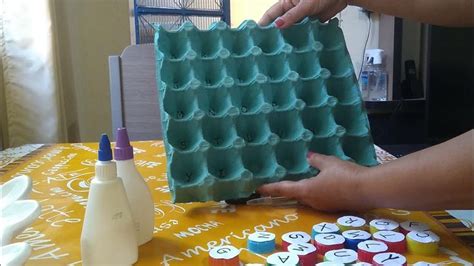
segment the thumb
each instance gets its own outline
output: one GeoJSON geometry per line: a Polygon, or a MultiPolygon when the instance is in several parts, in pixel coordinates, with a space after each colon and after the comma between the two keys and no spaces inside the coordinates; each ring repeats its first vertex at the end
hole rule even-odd
{"type": "Polygon", "coordinates": [[[256,190],[260,194],[264,196],[280,197],[284,197],[296,199],[301,192],[301,181],[282,181],[280,182],[263,185],[256,190]]]}
{"type": "Polygon", "coordinates": [[[295,23],[299,21],[308,15],[309,11],[311,8],[311,4],[308,3],[310,2],[300,1],[296,6],[290,9],[277,19],[275,23],[280,28],[285,28],[289,27],[295,23]]]}
{"type": "Polygon", "coordinates": [[[326,168],[333,162],[335,158],[333,156],[329,156],[317,153],[312,153],[314,152],[309,151],[307,155],[307,159],[309,164],[314,167],[320,170],[324,170],[326,168]]]}

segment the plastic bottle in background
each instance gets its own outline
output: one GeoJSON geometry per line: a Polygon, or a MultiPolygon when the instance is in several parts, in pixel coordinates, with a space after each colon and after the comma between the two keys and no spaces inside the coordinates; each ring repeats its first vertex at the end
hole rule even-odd
{"type": "Polygon", "coordinates": [[[119,128],[117,131],[117,136],[116,145],[114,151],[114,156],[117,166],[118,175],[123,181],[129,202],[132,209],[132,215],[134,219],[137,236],[138,245],[141,245],[151,240],[153,236],[154,226],[154,205],[152,197],[148,187],[143,178],[138,171],[134,163],[133,147],[131,146],[126,128],[119,128]]]}
{"type": "Polygon", "coordinates": [[[375,73],[375,85],[373,91],[371,95],[373,101],[386,101],[387,99],[387,95],[388,89],[387,91],[388,83],[388,75],[387,70],[386,72],[384,68],[378,68],[374,71],[375,73]]]}
{"type": "Polygon", "coordinates": [[[81,236],[81,256],[83,265],[131,265],[137,261],[138,257],[138,246],[131,211],[122,180],[117,177],[117,172],[116,163],[112,161],[112,152],[107,135],[103,134],[100,141],[98,153],[98,160],[95,166],[95,175],[91,182],[87,205],[84,218],[81,236]]]}
{"type": "Polygon", "coordinates": [[[361,90],[364,100],[375,101],[387,101],[388,74],[383,63],[384,51],[380,49],[368,49],[365,54],[365,58],[362,72],[359,80],[361,90]]]}
{"type": "Polygon", "coordinates": [[[368,84],[369,80],[369,70],[364,62],[363,68],[360,74],[359,80],[359,84],[363,100],[366,101],[370,100],[369,99],[369,88],[368,84]]]}

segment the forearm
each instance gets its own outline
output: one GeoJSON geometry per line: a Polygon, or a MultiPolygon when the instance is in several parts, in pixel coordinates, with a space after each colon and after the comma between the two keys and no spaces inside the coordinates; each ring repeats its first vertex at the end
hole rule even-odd
{"type": "Polygon", "coordinates": [[[376,12],[414,20],[425,23],[443,26],[466,26],[470,27],[474,26],[474,5],[472,0],[400,0],[396,1],[392,0],[348,0],[348,4],[358,6],[376,12]]]}
{"type": "Polygon", "coordinates": [[[395,208],[415,210],[454,209],[474,209],[474,179],[473,172],[474,156],[473,151],[474,147],[473,130],[444,143],[406,156],[389,163],[372,168],[366,172],[366,176],[360,178],[360,187],[367,203],[375,208],[395,208]]]}

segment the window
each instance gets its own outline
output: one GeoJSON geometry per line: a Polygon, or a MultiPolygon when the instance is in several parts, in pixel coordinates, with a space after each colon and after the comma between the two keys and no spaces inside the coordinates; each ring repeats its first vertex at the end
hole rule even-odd
{"type": "Polygon", "coordinates": [[[213,22],[221,20],[230,25],[230,0],[134,0],[135,39],[137,44],[142,43],[152,43],[154,34],[152,24],[158,23],[169,29],[177,29],[180,25],[186,21],[191,21],[198,29],[207,29],[209,25],[213,22]]]}

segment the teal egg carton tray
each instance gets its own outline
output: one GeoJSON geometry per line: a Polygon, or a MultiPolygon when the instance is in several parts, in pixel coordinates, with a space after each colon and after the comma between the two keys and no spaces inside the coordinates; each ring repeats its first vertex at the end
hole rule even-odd
{"type": "Polygon", "coordinates": [[[368,120],[343,34],[336,18],[325,24],[307,19],[289,28],[281,30],[272,25],[261,27],[253,21],[245,21],[237,29],[231,29],[223,22],[213,23],[208,30],[199,30],[190,23],[184,23],[177,31],[168,31],[156,24],[155,49],[157,65],[157,80],[164,140],[167,157],[167,171],[170,190],[174,202],[215,201],[248,197],[262,184],[286,180],[298,180],[314,176],[318,172],[307,163],[306,156],[308,151],[331,155],[367,166],[375,166],[377,162],[368,120]]]}

